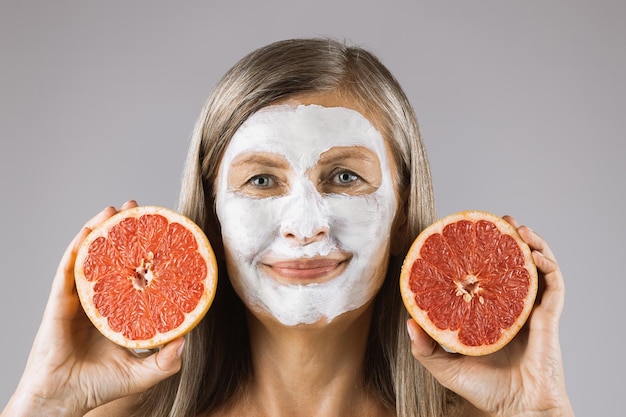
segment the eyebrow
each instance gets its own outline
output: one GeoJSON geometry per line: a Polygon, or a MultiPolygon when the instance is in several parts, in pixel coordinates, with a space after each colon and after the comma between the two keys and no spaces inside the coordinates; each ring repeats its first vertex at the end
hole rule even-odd
{"type": "Polygon", "coordinates": [[[322,153],[318,162],[324,164],[332,164],[347,158],[352,159],[360,159],[375,163],[380,162],[373,151],[362,146],[348,146],[346,147],[336,147],[322,153]]]}
{"type": "Polygon", "coordinates": [[[231,169],[235,167],[245,167],[246,165],[253,164],[259,165],[271,168],[280,168],[285,169],[289,167],[288,161],[282,157],[278,155],[270,153],[264,153],[250,152],[238,156],[231,164],[231,169]]]}

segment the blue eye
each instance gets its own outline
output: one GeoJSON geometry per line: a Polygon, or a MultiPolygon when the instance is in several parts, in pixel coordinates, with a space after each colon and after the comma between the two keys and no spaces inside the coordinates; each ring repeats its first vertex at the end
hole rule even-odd
{"type": "Polygon", "coordinates": [[[359,179],[359,176],[350,171],[343,171],[335,175],[335,181],[341,184],[349,184],[359,179]]]}
{"type": "Polygon", "coordinates": [[[253,177],[249,180],[249,181],[253,186],[261,188],[266,188],[272,186],[274,183],[274,181],[270,176],[266,175],[258,175],[253,177]]]}

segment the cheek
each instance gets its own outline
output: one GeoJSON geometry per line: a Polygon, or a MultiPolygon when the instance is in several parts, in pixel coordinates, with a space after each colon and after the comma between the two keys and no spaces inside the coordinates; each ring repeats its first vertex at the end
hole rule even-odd
{"type": "Polygon", "coordinates": [[[232,195],[222,195],[217,207],[217,215],[221,225],[223,239],[225,246],[232,256],[239,258],[251,259],[263,249],[272,239],[275,235],[277,228],[276,216],[274,214],[276,209],[274,201],[267,199],[262,200],[246,198],[230,194],[232,195]]]}
{"type": "Polygon", "coordinates": [[[395,205],[386,204],[385,200],[375,194],[373,195],[352,197],[346,196],[334,196],[329,198],[330,211],[332,214],[331,231],[344,248],[349,250],[357,255],[370,256],[372,252],[376,251],[387,245],[391,229],[395,205]]]}

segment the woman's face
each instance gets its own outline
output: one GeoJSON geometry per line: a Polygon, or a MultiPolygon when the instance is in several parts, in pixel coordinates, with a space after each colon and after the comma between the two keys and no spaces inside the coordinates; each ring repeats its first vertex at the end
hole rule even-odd
{"type": "Polygon", "coordinates": [[[216,208],[221,227],[228,272],[235,291],[251,311],[272,316],[285,325],[311,324],[331,321],[341,314],[362,307],[372,300],[384,281],[389,254],[390,236],[398,202],[392,178],[395,167],[388,154],[386,142],[376,128],[358,111],[345,107],[304,104],[310,102],[325,104],[329,100],[290,100],[284,104],[269,106],[252,115],[236,132],[226,150],[219,168],[216,193],[216,208]]]}

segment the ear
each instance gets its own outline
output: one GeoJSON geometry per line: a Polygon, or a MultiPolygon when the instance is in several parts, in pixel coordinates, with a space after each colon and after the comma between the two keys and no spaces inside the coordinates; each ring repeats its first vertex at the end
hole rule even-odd
{"type": "Polygon", "coordinates": [[[392,255],[396,256],[401,255],[406,248],[406,242],[408,238],[407,230],[408,222],[408,189],[400,193],[398,208],[392,225],[390,251],[392,255]]]}

